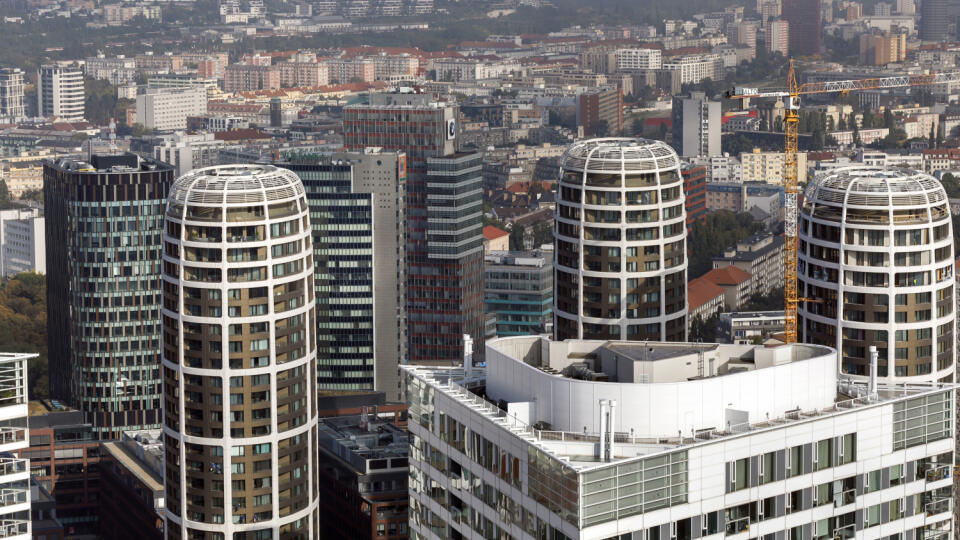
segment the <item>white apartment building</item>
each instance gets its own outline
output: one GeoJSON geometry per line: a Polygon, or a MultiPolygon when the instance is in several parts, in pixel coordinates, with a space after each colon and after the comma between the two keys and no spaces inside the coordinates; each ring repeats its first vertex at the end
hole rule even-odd
{"type": "Polygon", "coordinates": [[[707,54],[686,55],[668,58],[662,62],[662,68],[668,70],[680,72],[680,79],[681,84],[692,83],[697,83],[706,78],[710,78],[713,80],[721,80],[723,73],[723,60],[718,54],[711,53],[707,54]]]}
{"type": "Polygon", "coordinates": [[[221,149],[227,148],[225,141],[217,140],[212,132],[203,132],[195,134],[187,134],[180,131],[166,137],[163,143],[152,148],[155,160],[166,162],[174,167],[176,176],[181,176],[192,170],[220,164],[219,155],[221,149]]]}
{"type": "Polygon", "coordinates": [[[24,97],[24,72],[18,68],[0,68],[0,118],[7,120],[14,120],[19,119],[25,116],[24,97]]]}
{"type": "Polygon", "coordinates": [[[31,514],[31,476],[29,460],[15,457],[12,452],[18,450],[26,449],[29,445],[27,380],[28,360],[37,356],[36,354],[14,353],[0,353],[0,427],[0,502],[0,537],[9,540],[28,540],[32,539],[31,514]]]}
{"type": "Polygon", "coordinates": [[[747,345],[756,339],[765,340],[772,334],[783,332],[785,325],[785,316],[784,311],[755,311],[751,312],[738,312],[720,313],[721,326],[729,333],[731,343],[741,345],[747,345]]]}
{"type": "Polygon", "coordinates": [[[188,116],[197,116],[204,115],[207,110],[207,93],[205,87],[182,89],[148,89],[146,93],[138,95],[136,101],[136,121],[148,128],[163,131],[186,129],[188,116]]]}
{"type": "Polygon", "coordinates": [[[97,55],[99,56],[86,58],[84,62],[84,72],[86,76],[91,78],[109,81],[111,85],[118,86],[134,82],[137,74],[136,63],[134,58],[127,58],[122,55],[115,57],[107,57],[103,55],[97,55]]]}
{"type": "Polygon", "coordinates": [[[445,58],[435,60],[434,65],[436,72],[436,79],[441,81],[460,82],[470,82],[499,77],[520,70],[519,64],[515,62],[494,62],[465,58],[445,58]]]}
{"type": "Polygon", "coordinates": [[[4,277],[11,276],[21,272],[33,271],[46,274],[45,255],[45,219],[38,209],[13,209],[0,211],[0,270],[4,277]]]}
{"type": "Polygon", "coordinates": [[[955,385],[934,383],[916,386],[857,385],[837,378],[836,351],[828,347],[796,344],[777,347],[681,343],[642,343],[570,340],[556,343],[535,335],[488,340],[485,369],[403,365],[409,409],[410,509],[411,537],[426,539],[453,538],[707,540],[787,539],[801,540],[906,538],[947,540],[953,537],[952,488],[955,385]]]}
{"type": "Polygon", "coordinates": [[[382,54],[366,57],[374,63],[374,74],[375,80],[389,80],[395,77],[418,77],[420,66],[420,59],[407,53],[396,55],[382,54]]]}
{"type": "MultiPolygon", "coordinates": [[[[778,185],[783,185],[783,177],[785,154],[781,152],[765,152],[755,148],[753,152],[740,154],[741,182],[760,182],[778,185]]],[[[800,184],[807,182],[807,154],[803,152],[797,152],[797,179],[800,184]]]]}
{"type": "Polygon", "coordinates": [[[39,116],[44,117],[57,117],[60,121],[71,122],[76,122],[84,120],[85,98],[83,73],[79,67],[75,65],[50,64],[41,66],[38,72],[38,88],[37,95],[39,116]]]}
{"type": "Polygon", "coordinates": [[[658,49],[634,48],[636,49],[619,49],[615,51],[616,69],[618,71],[653,70],[662,68],[662,52],[658,49]]]}

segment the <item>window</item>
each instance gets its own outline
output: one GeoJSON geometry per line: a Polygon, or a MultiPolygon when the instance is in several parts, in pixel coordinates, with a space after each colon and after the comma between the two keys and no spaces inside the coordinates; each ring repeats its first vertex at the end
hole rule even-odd
{"type": "Polygon", "coordinates": [[[786,475],[788,478],[800,475],[802,474],[802,446],[794,446],[788,450],[787,460],[786,467],[787,465],[786,475]]]}
{"type": "Polygon", "coordinates": [[[762,485],[774,481],[775,477],[775,453],[771,452],[760,456],[759,463],[759,483],[762,485]]]}
{"type": "Polygon", "coordinates": [[[730,484],[728,488],[728,492],[736,491],[748,487],[749,458],[744,458],[728,463],[728,473],[730,484]]]}
{"type": "Polygon", "coordinates": [[[825,439],[817,443],[814,454],[814,471],[822,470],[833,466],[832,460],[833,456],[833,439],[825,439]]]}
{"type": "Polygon", "coordinates": [[[843,465],[855,461],[856,457],[856,433],[850,433],[839,438],[840,445],[838,455],[839,461],[837,465],[843,465]]]}

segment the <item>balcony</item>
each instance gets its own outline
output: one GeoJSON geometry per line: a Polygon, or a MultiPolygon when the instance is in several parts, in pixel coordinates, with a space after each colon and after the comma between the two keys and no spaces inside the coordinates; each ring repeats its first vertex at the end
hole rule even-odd
{"type": "Polygon", "coordinates": [[[29,538],[29,521],[25,520],[0,520],[0,538],[14,538],[22,536],[25,538],[29,538]]]}
{"type": "Polygon", "coordinates": [[[29,489],[3,488],[0,491],[0,509],[15,505],[22,504],[29,502],[29,489]]]}

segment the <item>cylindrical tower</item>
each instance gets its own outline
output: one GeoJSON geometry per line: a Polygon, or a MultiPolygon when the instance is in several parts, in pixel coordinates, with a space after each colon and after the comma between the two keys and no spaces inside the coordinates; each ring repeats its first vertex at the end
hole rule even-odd
{"type": "Polygon", "coordinates": [[[856,166],[841,168],[813,180],[807,188],[798,224],[798,294],[811,300],[799,304],[798,325],[801,341],[837,348],[841,374],[864,378],[870,375],[869,346],[876,345],[879,357],[878,377],[889,382],[953,381],[955,327],[953,238],[947,196],[941,184],[931,176],[912,170],[856,166]]]}
{"type": "Polygon", "coordinates": [[[313,269],[309,215],[303,185],[294,173],[266,165],[204,167],[179,178],[170,190],[165,221],[163,266],[164,296],[164,353],[163,360],[167,538],[208,540],[305,539],[317,537],[316,432],[317,427],[315,358],[316,352],[313,269]]]}
{"type": "Polygon", "coordinates": [[[685,341],[687,328],[685,199],[679,159],[675,151],[663,142],[640,139],[607,138],[582,141],[571,146],[562,158],[558,202],[555,213],[555,293],[554,306],[556,339],[597,339],[685,341]]]}

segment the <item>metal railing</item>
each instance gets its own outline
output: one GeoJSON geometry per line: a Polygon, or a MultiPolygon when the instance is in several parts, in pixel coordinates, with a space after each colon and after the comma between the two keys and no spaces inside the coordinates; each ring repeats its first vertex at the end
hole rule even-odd
{"type": "Polygon", "coordinates": [[[10,458],[0,458],[0,477],[27,472],[27,468],[28,460],[24,459],[10,458]]]}
{"type": "Polygon", "coordinates": [[[26,489],[2,488],[4,489],[0,489],[0,507],[5,507],[17,504],[22,504],[28,502],[28,490],[26,489]]]}
{"type": "Polygon", "coordinates": [[[0,520],[0,538],[5,538],[28,534],[29,530],[29,522],[25,520],[0,520]]]}

